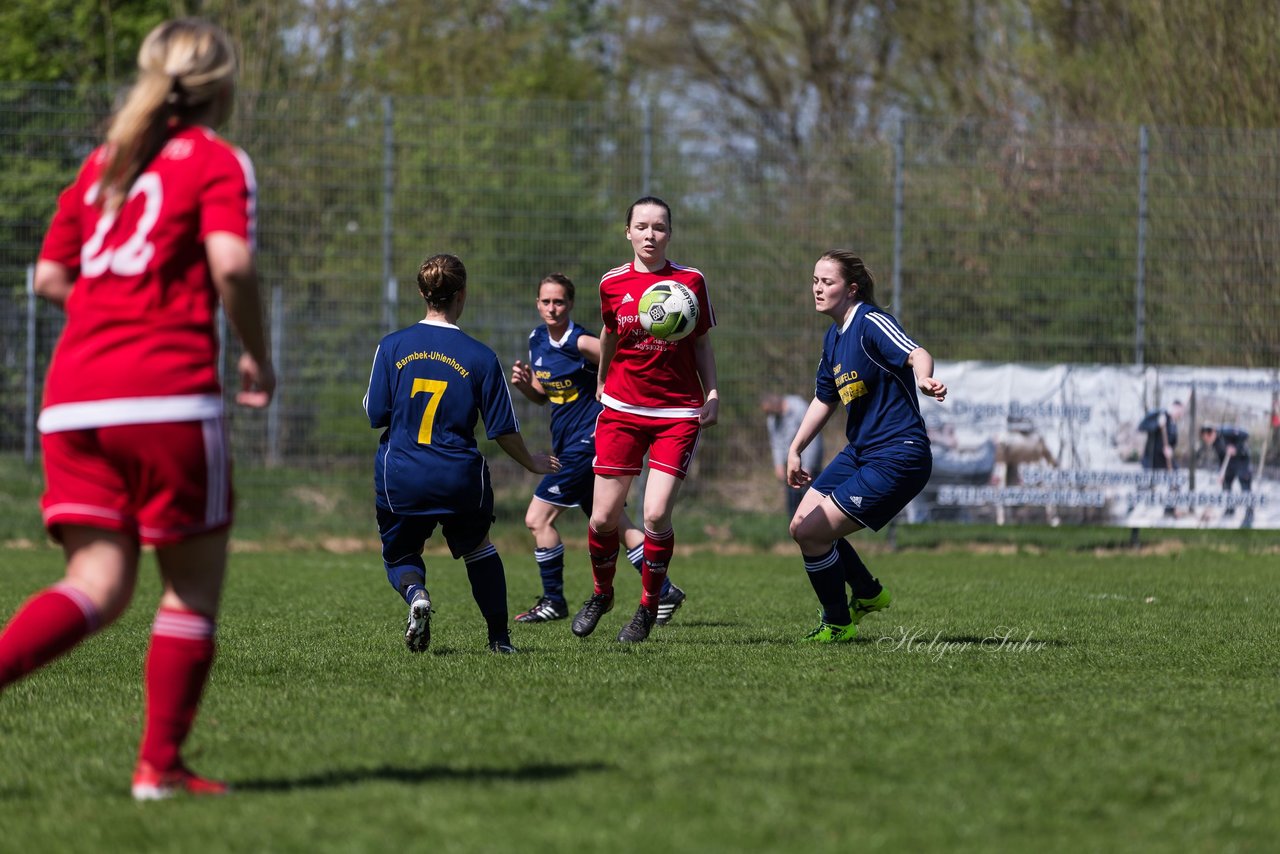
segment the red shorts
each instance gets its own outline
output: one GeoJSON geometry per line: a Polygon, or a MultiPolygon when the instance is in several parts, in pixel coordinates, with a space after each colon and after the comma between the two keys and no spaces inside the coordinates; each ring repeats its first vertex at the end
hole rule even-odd
{"type": "Polygon", "coordinates": [[[596,455],[592,466],[596,474],[611,476],[639,475],[642,470],[644,455],[649,453],[649,467],[684,479],[699,441],[700,427],[697,419],[665,419],[642,416],[605,408],[597,418],[595,434],[596,455]]]}
{"type": "Polygon", "coordinates": [[[232,498],[228,441],[221,417],[202,421],[111,426],[50,433],[41,436],[47,488],[41,500],[45,524],[51,535],[58,539],[58,526],[68,524],[100,528],[135,535],[140,542],[155,545],[175,544],[191,536],[225,528],[232,522],[232,498]]]}

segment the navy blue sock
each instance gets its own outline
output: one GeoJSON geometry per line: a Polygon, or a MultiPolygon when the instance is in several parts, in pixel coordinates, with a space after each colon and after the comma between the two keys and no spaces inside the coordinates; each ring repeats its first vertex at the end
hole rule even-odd
{"type": "Polygon", "coordinates": [[[486,623],[490,642],[509,639],[508,624],[507,594],[504,565],[495,547],[491,544],[464,556],[473,597],[486,623]]]}
{"type": "Polygon", "coordinates": [[[420,589],[425,593],[425,566],[419,557],[415,556],[408,563],[392,566],[386,566],[386,572],[389,583],[402,597],[406,603],[411,604],[414,597],[420,589]]]}
{"type": "Polygon", "coordinates": [[[536,548],[534,554],[541,576],[544,597],[561,603],[565,602],[564,589],[564,547],[562,543],[552,548],[536,548]]]}
{"type": "Polygon", "coordinates": [[[872,599],[881,592],[882,586],[878,580],[872,576],[865,564],[850,543],[845,538],[841,538],[836,541],[836,547],[844,570],[845,580],[852,589],[854,598],[861,599],[872,599]]]}
{"type": "Polygon", "coordinates": [[[834,625],[845,626],[852,622],[848,602],[845,597],[845,581],[843,569],[835,546],[823,555],[803,555],[805,569],[810,582],[822,606],[824,622],[834,625]]]}

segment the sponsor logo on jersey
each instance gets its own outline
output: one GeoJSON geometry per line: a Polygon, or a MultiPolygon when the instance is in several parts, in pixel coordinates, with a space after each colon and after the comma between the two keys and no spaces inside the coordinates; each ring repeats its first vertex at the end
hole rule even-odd
{"type": "Polygon", "coordinates": [[[629,303],[634,302],[634,299],[630,293],[626,293],[618,305],[623,305],[629,303]]]}
{"type": "Polygon", "coordinates": [[[868,390],[864,382],[857,381],[839,388],[839,394],[842,404],[847,405],[858,398],[867,394],[868,390]]]}

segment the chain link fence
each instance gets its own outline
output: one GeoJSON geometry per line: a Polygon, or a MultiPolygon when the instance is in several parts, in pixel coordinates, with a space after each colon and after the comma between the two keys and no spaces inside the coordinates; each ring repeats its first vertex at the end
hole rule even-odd
{"type": "MultiPolygon", "coordinates": [[[[694,115],[626,105],[294,95],[242,95],[227,135],[253,157],[259,182],[259,262],[281,386],[272,409],[231,415],[243,512],[275,512],[283,502],[334,513],[334,491],[347,486],[363,508],[369,497],[367,469],[376,441],[360,405],[379,336],[422,317],[414,277],[422,257],[450,251],[465,259],[472,285],[463,326],[509,362],[525,353],[537,282],[549,271],[565,272],[578,285],[577,321],[598,325],[598,276],[630,257],[622,223],[628,204],[643,193],[665,197],[675,212],[671,258],[704,271],[718,314],[715,342],[723,403],[721,424],[704,440],[689,491],[697,498],[761,507],[780,503],[757,401],[767,391],[809,395],[826,319],[813,311],[809,288],[813,262],[825,248],[853,248],[877,271],[877,297],[936,358],[1053,363],[1171,364],[1272,367],[1279,363],[1280,133],[1112,127],[1017,127],[904,120],[875,143],[828,141],[804,151],[761,151],[746,141],[715,138],[694,115]]],[[[26,280],[58,193],[99,138],[110,100],[105,93],[7,84],[0,90],[0,345],[0,456],[30,461],[39,451],[31,430],[41,380],[60,327],[60,312],[29,299],[26,280]]],[[[524,431],[534,447],[547,444],[545,414],[516,396],[524,431]]],[[[526,491],[533,481],[489,445],[496,481],[526,491]]],[[[830,446],[840,446],[843,425],[832,424],[830,446]]],[[[232,341],[223,363],[229,371],[237,354],[232,341]]]]}

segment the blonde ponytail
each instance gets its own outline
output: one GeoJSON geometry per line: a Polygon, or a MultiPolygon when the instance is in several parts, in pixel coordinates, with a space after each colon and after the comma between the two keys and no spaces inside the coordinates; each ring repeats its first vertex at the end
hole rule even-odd
{"type": "Polygon", "coordinates": [[[98,199],[109,210],[118,207],[139,175],[159,152],[169,137],[172,126],[193,123],[212,115],[218,106],[217,100],[233,83],[236,70],[236,59],[233,45],[224,31],[209,22],[190,18],[165,22],[151,31],[143,42],[138,55],[139,75],[124,104],[114,117],[107,133],[108,161],[101,174],[98,199]]]}

